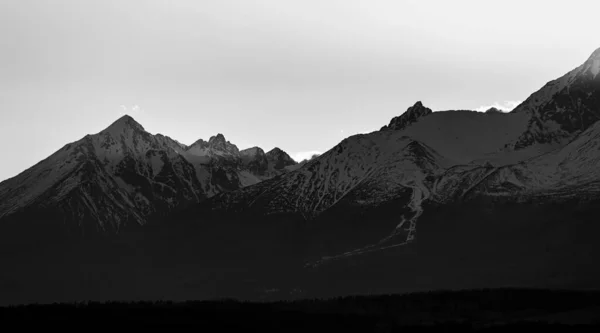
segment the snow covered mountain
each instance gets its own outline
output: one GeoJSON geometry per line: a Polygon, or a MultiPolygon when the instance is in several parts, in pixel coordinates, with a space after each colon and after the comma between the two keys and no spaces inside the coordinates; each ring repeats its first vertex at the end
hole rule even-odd
{"type": "Polygon", "coordinates": [[[292,159],[288,154],[279,148],[276,147],[266,153],[267,160],[268,160],[274,170],[283,170],[289,167],[293,166],[298,163],[292,159]]]}
{"type": "Polygon", "coordinates": [[[244,165],[254,174],[262,176],[265,176],[269,170],[269,161],[263,149],[256,147],[252,147],[247,149],[240,151],[240,156],[244,165]]]}
{"type": "Polygon", "coordinates": [[[598,151],[600,144],[600,123],[596,122],[590,127],[562,148],[529,159],[516,164],[499,167],[490,166],[462,167],[451,168],[441,177],[435,185],[435,191],[439,196],[436,201],[444,202],[450,199],[487,196],[488,197],[502,197],[516,201],[524,198],[549,201],[558,201],[575,198],[582,202],[600,197],[600,174],[597,167],[600,162],[600,155],[598,151]],[[470,186],[460,186],[459,183],[464,183],[470,186]]]}
{"type": "Polygon", "coordinates": [[[549,82],[514,109],[511,113],[524,113],[529,115],[528,130],[510,145],[517,149],[521,149],[536,143],[563,143],[588,128],[600,118],[600,64],[600,49],[597,49],[583,64],[561,77],[549,82]]]}
{"type": "Polygon", "coordinates": [[[173,140],[163,136],[152,136],[130,116],[124,116],[99,133],[86,136],[79,141],[68,144],[49,157],[20,174],[0,184],[0,218],[31,211],[51,212],[63,220],[107,231],[117,230],[127,224],[143,224],[149,216],[164,214],[176,208],[199,202],[207,197],[195,175],[194,167],[172,147],[183,148],[173,140]]]}
{"type": "Polygon", "coordinates": [[[216,157],[233,160],[239,157],[240,151],[235,145],[225,140],[225,137],[220,133],[215,136],[213,136],[207,141],[200,139],[188,147],[185,151],[188,155],[201,158],[204,157],[206,161],[216,157]]]}
{"type": "Polygon", "coordinates": [[[275,147],[270,151],[266,153],[260,147],[251,147],[240,152],[240,156],[242,160],[242,165],[256,175],[262,180],[271,178],[280,175],[289,171],[295,166],[299,164],[295,161],[285,152],[279,148],[275,147]]]}
{"type": "MultiPolygon", "coordinates": [[[[94,230],[115,231],[126,225],[142,225],[152,218],[164,217],[175,210],[181,209],[191,204],[196,204],[217,193],[234,190],[274,176],[255,167],[260,164],[257,158],[241,154],[236,146],[225,140],[222,134],[211,137],[208,143],[200,139],[189,147],[167,136],[150,134],[130,116],[124,116],[100,132],[69,144],[39,163],[15,177],[0,183],[0,219],[13,218],[36,211],[39,216],[50,215],[73,224],[90,227],[94,230]]],[[[263,153],[265,164],[267,160],[263,153]]]]}
{"type": "MultiPolygon", "coordinates": [[[[330,224],[336,221],[351,219],[347,212],[357,215],[394,203],[398,210],[393,227],[388,217],[370,221],[371,231],[385,225],[387,230],[347,245],[341,253],[326,253],[322,261],[333,260],[409,244],[418,237],[418,221],[426,205],[451,205],[484,197],[519,202],[534,200],[558,202],[580,195],[595,201],[600,177],[595,168],[600,158],[596,148],[599,144],[597,119],[600,111],[600,86],[597,75],[600,70],[600,50],[597,50],[583,65],[559,79],[550,82],[511,112],[440,111],[433,112],[418,102],[379,131],[364,135],[351,136],[301,168],[277,178],[247,188],[213,197],[206,204],[214,211],[227,213],[258,214],[256,218],[272,216],[296,216],[310,223],[330,224]]],[[[349,227],[337,222],[339,234],[348,233],[349,227]]],[[[339,235],[328,241],[343,242],[339,235]]]]}
{"type": "MultiPolygon", "coordinates": [[[[515,285],[524,286],[599,287],[600,271],[596,264],[600,255],[595,235],[600,231],[596,219],[600,205],[600,123],[596,122],[600,106],[600,49],[581,66],[542,88],[511,112],[433,111],[419,102],[375,132],[348,137],[322,155],[298,164],[278,147],[266,153],[258,146],[241,151],[220,134],[187,146],[165,136],[149,134],[131,118],[125,116],[104,131],[71,144],[16,177],[0,184],[0,222],[29,212],[76,224],[89,220],[94,228],[117,229],[131,221],[139,225],[156,215],[170,222],[144,226],[142,233],[123,240],[131,256],[133,287],[148,278],[181,296],[207,289],[211,293],[216,282],[230,279],[231,283],[221,285],[228,295],[232,287],[251,290],[288,284],[318,290],[321,297],[331,292],[393,292],[437,288],[467,288],[515,285]]],[[[115,280],[122,281],[122,266],[115,268],[115,280]]],[[[52,268],[62,257],[51,262],[38,261],[52,268]]],[[[120,246],[112,258],[123,259],[120,246]]],[[[101,252],[99,261],[105,265],[105,252],[101,252]]],[[[14,260],[18,269],[23,261],[14,260]]]]}

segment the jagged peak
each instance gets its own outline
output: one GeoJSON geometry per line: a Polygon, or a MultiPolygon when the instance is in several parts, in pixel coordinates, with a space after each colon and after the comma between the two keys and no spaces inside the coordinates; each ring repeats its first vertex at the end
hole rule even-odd
{"type": "Polygon", "coordinates": [[[219,143],[230,143],[230,142],[226,140],[223,134],[219,133],[218,134],[211,136],[208,141],[201,139],[196,140],[191,146],[199,146],[197,145],[204,146],[213,145],[219,143]]]}
{"type": "Polygon", "coordinates": [[[275,147],[265,154],[272,158],[282,158],[286,159],[293,160],[286,152],[278,147],[275,147]]]}
{"type": "Polygon", "coordinates": [[[265,154],[270,158],[284,159],[287,160],[294,161],[287,153],[278,147],[275,147],[265,154]]]}
{"type": "Polygon", "coordinates": [[[434,112],[430,108],[425,107],[421,101],[417,101],[414,105],[408,108],[405,112],[400,115],[395,117],[390,121],[389,125],[382,127],[381,130],[399,130],[403,129],[416,121],[420,118],[428,115],[434,112]]]}
{"type": "Polygon", "coordinates": [[[298,164],[298,162],[293,159],[284,151],[278,147],[275,147],[266,153],[267,158],[270,162],[275,164],[274,167],[276,169],[281,169],[285,167],[298,164]]]}
{"type": "Polygon", "coordinates": [[[213,136],[210,137],[208,142],[211,143],[216,141],[219,142],[227,142],[223,134],[219,133],[217,135],[213,136]]]}
{"type": "Polygon", "coordinates": [[[407,111],[409,111],[417,109],[424,109],[432,111],[429,108],[425,107],[421,101],[417,101],[413,106],[407,109],[407,111]]]}

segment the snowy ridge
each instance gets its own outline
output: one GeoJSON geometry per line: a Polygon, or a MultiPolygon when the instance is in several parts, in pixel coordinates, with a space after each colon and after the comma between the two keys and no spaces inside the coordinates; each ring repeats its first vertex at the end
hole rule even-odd
{"type": "Polygon", "coordinates": [[[485,196],[515,200],[537,198],[562,200],[575,194],[595,197],[600,189],[600,175],[596,167],[600,161],[600,128],[596,121],[600,119],[600,48],[582,65],[558,79],[548,83],[510,113],[463,111],[432,111],[418,102],[379,131],[346,138],[327,152],[309,161],[297,163],[278,147],[266,153],[258,146],[241,151],[220,133],[206,141],[200,140],[188,146],[162,135],[152,135],[128,116],[119,119],[105,130],[68,145],[21,174],[0,184],[0,219],[34,207],[54,207],[78,222],[84,218],[117,228],[131,220],[141,225],[152,216],[165,216],[175,210],[212,198],[207,202],[213,210],[228,212],[251,212],[263,215],[296,214],[307,220],[315,219],[343,203],[353,207],[376,207],[395,200],[412,190],[412,196],[406,207],[410,213],[397,216],[396,227],[380,240],[343,254],[342,257],[412,242],[416,239],[419,218],[427,201],[443,205],[485,196]]]}
{"type": "Polygon", "coordinates": [[[597,170],[597,166],[600,161],[600,123],[596,123],[564,147],[529,159],[518,163],[497,168],[491,166],[463,167],[457,167],[447,170],[442,177],[438,178],[434,186],[435,200],[441,203],[450,202],[459,198],[465,199],[468,195],[475,196],[503,196],[512,198],[546,196],[551,195],[557,199],[570,196],[569,192],[576,188],[583,189],[587,196],[597,197],[600,193],[597,187],[589,185],[600,182],[600,174],[597,170]]]}
{"type": "Polygon", "coordinates": [[[177,206],[202,201],[205,197],[200,184],[194,177],[194,169],[172,146],[175,142],[164,137],[155,137],[148,133],[129,116],[124,116],[96,135],[89,135],[78,141],[67,145],[48,158],[17,176],[0,184],[0,218],[31,208],[59,211],[64,217],[80,225],[84,221],[92,221],[105,231],[108,224],[118,230],[125,222],[143,225],[148,217],[157,213],[169,212],[177,206]]]}
{"type": "MultiPolygon", "coordinates": [[[[408,244],[416,239],[418,219],[422,212],[422,203],[428,200],[444,200],[469,193],[497,169],[485,158],[502,151],[507,142],[515,138],[526,129],[526,117],[516,114],[488,114],[466,111],[447,111],[433,113],[398,130],[386,130],[349,137],[322,155],[305,164],[302,168],[275,180],[265,182],[243,190],[219,196],[211,203],[216,210],[239,211],[249,208],[260,211],[267,215],[296,213],[307,219],[316,218],[342,200],[350,200],[357,205],[376,206],[395,199],[402,190],[410,187],[413,193],[409,205],[411,213],[406,216],[400,214],[396,228],[390,231],[388,236],[377,242],[328,259],[344,257],[408,244]],[[465,193],[453,193],[459,188],[468,189],[465,193]]],[[[522,154],[514,158],[526,159],[532,156],[522,154]]]]}
{"type": "Polygon", "coordinates": [[[496,167],[489,165],[456,165],[436,175],[434,180],[428,182],[424,177],[418,177],[412,182],[406,182],[401,185],[412,188],[413,193],[408,206],[412,212],[407,216],[400,216],[398,225],[389,235],[378,242],[336,255],[326,256],[315,262],[307,263],[305,267],[317,267],[332,261],[378,251],[386,250],[410,244],[414,240],[417,231],[418,219],[423,212],[422,203],[428,200],[441,204],[449,204],[478,197],[502,197],[517,201],[529,198],[546,201],[559,201],[576,197],[582,200],[600,198],[600,173],[597,168],[600,162],[600,123],[596,123],[570,143],[562,148],[515,164],[496,167]]]}
{"type": "MultiPolygon", "coordinates": [[[[374,205],[378,202],[383,202],[394,196],[395,190],[404,187],[410,187],[421,183],[425,178],[443,170],[442,166],[448,163],[445,158],[426,145],[403,135],[402,131],[383,131],[365,135],[356,135],[344,140],[329,151],[304,165],[301,169],[284,175],[276,180],[268,181],[228,195],[219,197],[214,203],[215,209],[232,210],[244,209],[243,207],[258,207],[267,214],[288,213],[298,213],[307,218],[315,217],[336,204],[351,193],[357,192],[381,193],[377,196],[369,195],[369,201],[361,201],[360,204],[374,205]]],[[[428,193],[428,189],[422,191],[428,193]]]]}
{"type": "Polygon", "coordinates": [[[562,77],[549,82],[510,112],[530,115],[528,130],[517,140],[509,145],[517,149],[521,149],[537,143],[554,143],[565,144],[575,136],[588,128],[600,118],[600,78],[596,77],[600,71],[600,51],[596,49],[587,61],[562,77]]]}
{"type": "Polygon", "coordinates": [[[338,204],[342,200],[359,205],[375,207],[395,199],[402,190],[410,187],[413,193],[408,205],[409,215],[399,214],[395,229],[379,241],[343,253],[326,256],[320,262],[308,264],[317,265],[333,260],[408,244],[415,240],[419,217],[423,212],[423,203],[427,201],[441,205],[447,205],[480,197],[500,197],[517,201],[538,198],[542,200],[563,200],[576,194],[595,198],[600,192],[600,173],[595,170],[600,160],[598,150],[600,146],[599,126],[596,122],[600,117],[600,81],[596,80],[597,62],[600,58],[599,48],[586,63],[562,77],[550,82],[510,113],[462,111],[430,112],[419,102],[377,132],[349,137],[324,154],[276,180],[265,182],[240,191],[216,198],[213,209],[241,211],[249,207],[264,214],[299,214],[306,219],[314,219],[338,204]]]}
{"type": "Polygon", "coordinates": [[[224,191],[231,191],[257,183],[273,175],[267,173],[259,175],[241,161],[239,151],[236,146],[225,140],[222,134],[215,135],[207,142],[200,141],[189,147],[167,136],[150,134],[130,116],[123,116],[104,130],[67,145],[49,157],[22,173],[0,184],[0,219],[22,212],[42,209],[51,210],[78,225],[87,220],[92,225],[97,225],[99,230],[118,230],[125,224],[144,224],[154,216],[162,216],[191,204],[195,204],[224,191]],[[205,156],[198,156],[199,148],[206,150],[205,156]]]}

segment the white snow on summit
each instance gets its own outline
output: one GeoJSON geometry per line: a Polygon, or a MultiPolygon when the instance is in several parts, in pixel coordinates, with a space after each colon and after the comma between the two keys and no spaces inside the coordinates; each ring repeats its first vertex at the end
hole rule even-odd
{"type": "Polygon", "coordinates": [[[595,50],[586,63],[583,72],[588,72],[588,71],[592,73],[594,78],[600,73],[600,48],[596,50],[595,50]]]}

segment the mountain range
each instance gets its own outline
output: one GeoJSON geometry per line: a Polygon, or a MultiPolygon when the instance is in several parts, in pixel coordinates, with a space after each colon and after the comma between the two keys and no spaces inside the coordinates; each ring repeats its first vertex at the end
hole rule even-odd
{"type": "Polygon", "coordinates": [[[125,225],[143,225],[148,221],[193,204],[197,204],[218,193],[236,190],[292,170],[298,164],[278,147],[266,153],[258,146],[241,151],[220,133],[206,141],[201,139],[188,146],[161,134],[152,135],[131,117],[126,115],[116,121],[103,131],[68,144],[47,158],[20,174],[0,184],[0,219],[7,219],[35,211],[43,215],[49,214],[69,224],[77,224],[89,230],[116,232],[125,225]]]}
{"type": "Polygon", "coordinates": [[[0,290],[10,291],[10,301],[89,297],[136,298],[201,298],[221,296],[272,298],[343,295],[351,293],[387,293],[428,289],[514,286],[570,288],[598,288],[600,248],[595,238],[600,229],[595,218],[600,197],[600,122],[600,48],[576,69],[542,87],[510,112],[457,110],[433,111],[419,101],[378,131],[348,137],[323,154],[298,164],[278,147],[266,153],[258,146],[241,151],[220,134],[188,146],[162,135],[152,135],[127,115],[99,133],[69,144],[17,176],[0,183],[0,253],[8,268],[0,276],[0,290]]]}

